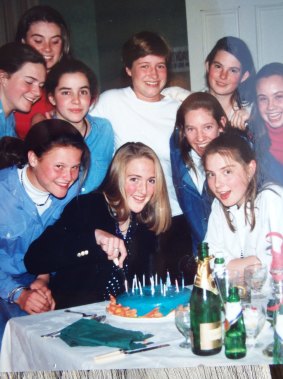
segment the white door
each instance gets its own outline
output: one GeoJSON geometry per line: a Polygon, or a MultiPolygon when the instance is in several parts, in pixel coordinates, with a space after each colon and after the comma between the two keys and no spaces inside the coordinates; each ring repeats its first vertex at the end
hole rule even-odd
{"type": "Polygon", "coordinates": [[[191,87],[193,91],[201,90],[205,85],[205,69],[204,62],[207,55],[218,39],[228,35],[237,36],[244,40],[251,50],[257,70],[265,64],[275,61],[283,62],[283,0],[186,0],[186,5],[187,27],[188,33],[189,55],[191,87]]]}

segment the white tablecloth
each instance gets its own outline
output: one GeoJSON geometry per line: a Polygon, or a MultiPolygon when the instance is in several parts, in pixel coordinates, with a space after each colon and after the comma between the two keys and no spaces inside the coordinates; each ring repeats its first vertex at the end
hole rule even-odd
{"type": "MultiPolygon", "coordinates": [[[[224,349],[217,355],[202,357],[194,355],[190,349],[183,349],[178,346],[184,337],[177,331],[173,319],[165,321],[155,321],[141,320],[137,321],[119,320],[113,316],[107,316],[107,320],[111,325],[126,329],[139,330],[145,333],[151,333],[155,336],[150,339],[155,343],[170,343],[170,346],[146,352],[123,356],[115,359],[109,359],[99,364],[94,361],[94,357],[100,354],[113,351],[118,349],[106,347],[70,347],[59,338],[42,338],[41,335],[52,331],[59,330],[77,320],[82,316],[60,310],[37,315],[14,318],[9,321],[6,327],[3,339],[0,360],[0,371],[5,372],[55,370],[78,370],[99,369],[152,368],[189,367],[203,365],[207,366],[234,365],[265,365],[272,364],[272,359],[264,356],[262,350],[272,339],[272,330],[267,323],[258,339],[262,346],[248,350],[246,357],[238,360],[230,360],[225,357],[224,349]]],[[[73,309],[100,314],[105,314],[106,302],[77,307],[73,309]]]]}

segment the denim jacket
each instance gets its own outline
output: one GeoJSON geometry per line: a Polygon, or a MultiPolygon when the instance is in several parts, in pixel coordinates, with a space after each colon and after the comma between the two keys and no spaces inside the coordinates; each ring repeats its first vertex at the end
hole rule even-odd
{"type": "Polygon", "coordinates": [[[87,115],[87,119],[89,122],[91,129],[89,135],[84,139],[90,151],[91,155],[90,161],[90,165],[87,176],[85,180],[81,189],[81,193],[84,194],[91,192],[93,190],[97,189],[102,182],[107,172],[109,166],[111,162],[114,150],[114,135],[112,127],[110,123],[107,119],[98,117],[94,117],[87,115]]]}
{"type": "Polygon", "coordinates": [[[206,233],[209,215],[211,211],[211,206],[213,198],[208,191],[207,182],[204,183],[202,194],[199,193],[192,179],[188,168],[183,161],[180,150],[177,146],[177,138],[172,134],[170,141],[170,154],[172,170],[173,181],[179,204],[185,216],[190,228],[193,246],[193,252],[196,257],[197,253],[197,248],[199,243],[203,241],[206,233]]]}
{"type": "Polygon", "coordinates": [[[64,207],[78,192],[78,181],[71,187],[64,199],[58,199],[51,195],[52,202],[49,208],[40,216],[35,205],[27,194],[20,181],[18,176],[17,167],[13,166],[5,169],[0,170],[0,197],[1,201],[0,212],[0,297],[7,301],[10,292],[14,289],[20,286],[28,286],[35,279],[34,275],[28,274],[23,261],[24,255],[32,241],[36,239],[47,227],[52,224],[59,218],[64,207]]]}

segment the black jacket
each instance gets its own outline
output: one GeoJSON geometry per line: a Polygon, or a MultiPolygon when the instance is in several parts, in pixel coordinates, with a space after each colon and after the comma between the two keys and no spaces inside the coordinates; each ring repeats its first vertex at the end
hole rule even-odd
{"type": "MultiPolygon", "coordinates": [[[[106,291],[107,283],[115,276],[116,287],[113,291],[115,295],[124,291],[124,274],[107,257],[100,247],[96,244],[94,234],[95,229],[102,229],[112,234],[116,234],[115,220],[111,215],[103,195],[98,193],[90,193],[75,198],[67,205],[58,221],[53,225],[48,227],[42,235],[32,243],[27,252],[24,261],[28,271],[35,274],[52,273],[50,284],[50,288],[56,303],[56,309],[106,300],[109,296],[109,291],[106,291]]],[[[126,244],[128,255],[125,262],[125,273],[130,287],[135,273],[141,282],[144,273],[148,282],[150,275],[154,275],[156,266],[155,249],[156,239],[154,233],[148,230],[145,225],[134,223],[132,237],[126,244]]]]}

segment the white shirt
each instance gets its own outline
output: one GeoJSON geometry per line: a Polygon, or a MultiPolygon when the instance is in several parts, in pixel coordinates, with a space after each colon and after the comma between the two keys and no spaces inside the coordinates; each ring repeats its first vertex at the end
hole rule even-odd
{"type": "Polygon", "coordinates": [[[174,128],[177,110],[181,103],[168,97],[164,97],[161,101],[155,102],[149,102],[138,99],[130,86],[126,88],[109,90],[101,94],[98,102],[90,112],[91,115],[107,118],[111,123],[113,128],[115,140],[115,149],[127,142],[141,142],[147,145],[153,149],[159,158],[165,175],[170,203],[173,217],[182,213],[177,200],[175,190],[173,184],[170,157],[169,141],[174,128]]]}
{"type": "Polygon", "coordinates": [[[193,150],[191,150],[190,153],[192,159],[195,166],[196,172],[192,169],[189,170],[189,172],[193,182],[195,185],[199,193],[202,194],[204,183],[206,178],[204,168],[203,166],[201,157],[193,150]]]}
{"type": "MultiPolygon", "coordinates": [[[[224,257],[226,264],[231,260],[241,257],[241,252],[244,257],[255,255],[269,266],[271,262],[271,240],[265,236],[270,232],[274,232],[283,233],[283,224],[282,220],[283,212],[283,188],[276,185],[270,185],[258,194],[255,203],[255,213],[256,221],[254,229],[250,231],[250,225],[245,223],[244,206],[239,207],[235,206],[229,208],[231,219],[236,230],[235,233],[230,229],[227,222],[220,202],[216,198],[212,205],[212,210],[209,218],[207,234],[205,240],[209,245],[209,252],[214,255],[218,251],[224,252],[224,257]]],[[[281,239],[274,239],[272,242],[272,248],[277,251],[281,251],[281,239]]]]}

